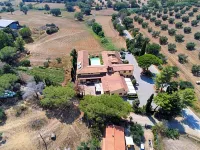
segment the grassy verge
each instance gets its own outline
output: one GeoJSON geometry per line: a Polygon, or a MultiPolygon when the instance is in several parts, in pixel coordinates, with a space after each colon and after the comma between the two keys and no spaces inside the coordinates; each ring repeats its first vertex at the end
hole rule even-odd
{"type": "Polygon", "coordinates": [[[99,41],[99,42],[102,46],[103,48],[109,51],[119,51],[119,47],[118,49],[113,43],[111,39],[107,37],[102,38],[100,37],[95,33],[94,34],[93,30],[91,29],[92,28],[86,25],[89,32],[93,35],[95,39],[99,41]],[[107,41],[105,42],[103,42],[103,41],[104,38],[104,41],[107,41]]]}
{"type": "Polygon", "coordinates": [[[42,79],[47,79],[47,78],[53,82],[56,83],[60,83],[64,81],[64,70],[59,68],[48,68],[38,67],[34,67],[31,69],[29,69],[25,67],[21,68],[23,67],[18,68],[18,69],[25,72],[30,75],[35,76],[37,76],[41,78],[42,79]]]}

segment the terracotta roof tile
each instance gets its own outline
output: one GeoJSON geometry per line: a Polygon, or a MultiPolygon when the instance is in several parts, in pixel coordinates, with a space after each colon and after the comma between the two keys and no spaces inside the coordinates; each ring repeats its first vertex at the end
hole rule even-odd
{"type": "Polygon", "coordinates": [[[125,150],[125,146],[124,133],[124,128],[119,126],[111,126],[113,125],[109,126],[106,129],[106,134],[104,139],[103,140],[103,145],[102,149],[105,150],[125,150]]]}

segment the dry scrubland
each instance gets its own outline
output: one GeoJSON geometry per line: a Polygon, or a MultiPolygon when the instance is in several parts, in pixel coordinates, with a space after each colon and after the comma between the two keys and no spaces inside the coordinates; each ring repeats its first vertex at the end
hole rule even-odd
{"type": "Polygon", "coordinates": [[[32,108],[30,107],[25,111],[18,117],[15,116],[16,112],[15,106],[6,110],[7,118],[6,124],[0,127],[0,131],[3,132],[3,135],[6,140],[6,143],[1,145],[0,149],[3,150],[41,150],[45,149],[44,143],[39,135],[41,134],[47,144],[48,150],[54,150],[58,148],[70,147],[73,150],[80,144],[80,141],[86,141],[90,137],[90,133],[88,128],[86,127],[84,123],[80,123],[78,117],[80,113],[76,110],[68,111],[68,108],[57,113],[58,117],[52,117],[52,114],[50,113],[45,114],[45,112],[37,108],[32,108]],[[52,133],[56,133],[56,140],[54,141],[50,140],[50,136],[52,133]],[[65,111],[65,115],[61,114],[65,111]]]}
{"type": "Polygon", "coordinates": [[[60,57],[69,56],[70,51],[74,48],[78,50],[87,50],[92,53],[94,52],[98,52],[104,50],[101,46],[101,45],[86,28],[84,22],[78,22],[73,19],[73,13],[62,12],[62,17],[53,17],[52,15],[48,14],[44,14],[44,11],[29,11],[27,16],[22,13],[23,12],[17,11],[12,15],[9,14],[11,13],[5,13],[1,14],[2,18],[12,19],[17,20],[21,23],[20,24],[29,26],[33,32],[34,43],[26,44],[26,47],[31,53],[30,59],[32,64],[37,65],[41,65],[47,58],[51,58],[51,60],[56,59],[54,58],[60,57]],[[52,23],[56,24],[59,28],[59,30],[57,33],[50,35],[46,35],[42,29],[42,27],[46,25],[48,23],[52,23]]]}
{"type": "MultiPolygon", "coordinates": [[[[180,70],[180,77],[185,80],[191,81],[195,87],[196,91],[198,96],[200,96],[200,86],[196,85],[196,81],[200,80],[200,77],[193,76],[192,72],[191,74],[191,69],[193,64],[200,64],[200,62],[198,58],[198,54],[200,50],[200,43],[199,41],[194,39],[194,34],[197,32],[199,32],[200,26],[194,27],[191,26],[191,21],[196,19],[196,15],[200,14],[200,12],[196,12],[198,13],[194,13],[194,17],[190,17],[190,22],[186,23],[183,22],[183,26],[183,27],[187,27],[187,26],[192,28],[192,33],[188,34],[184,34],[183,29],[177,29],[175,28],[175,24],[169,24],[168,21],[162,21],[162,24],[168,24],[168,28],[173,28],[177,30],[176,34],[180,34],[184,35],[184,42],[180,43],[175,42],[175,36],[170,36],[168,33],[168,31],[165,31],[161,30],[159,26],[155,26],[154,22],[150,22],[150,20],[146,20],[144,17],[144,22],[148,22],[149,23],[149,27],[152,27],[153,31],[160,31],[160,36],[166,36],[168,39],[168,43],[176,43],[177,51],[175,54],[172,54],[168,52],[168,46],[166,45],[161,45],[161,52],[166,56],[167,56],[169,64],[177,66],[180,70]],[[186,54],[188,57],[188,63],[184,64],[179,63],[178,60],[178,54],[180,54],[181,53],[186,54]],[[194,42],[196,45],[196,50],[192,50],[192,51],[186,49],[186,43],[188,43],[189,42],[194,42]]],[[[159,38],[153,38],[151,34],[151,33],[148,32],[148,29],[143,29],[141,25],[136,22],[134,22],[135,29],[136,28],[140,28],[140,32],[151,39],[151,42],[154,42],[159,44],[159,38]]],[[[180,19],[175,19],[175,23],[180,22],[182,22],[182,20],[180,19]]],[[[187,11],[185,15],[193,9],[191,7],[190,11],[187,11]]],[[[174,16],[169,16],[170,19],[170,17],[174,18],[174,16]]],[[[159,18],[159,20],[162,20],[162,18],[159,18]]],[[[134,16],[133,14],[132,18],[134,16]]]]}

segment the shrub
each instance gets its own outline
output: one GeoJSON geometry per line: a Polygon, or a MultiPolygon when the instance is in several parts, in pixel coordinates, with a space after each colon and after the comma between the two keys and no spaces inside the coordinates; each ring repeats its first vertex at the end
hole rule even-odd
{"type": "Polygon", "coordinates": [[[178,57],[178,61],[182,64],[187,63],[187,58],[189,57],[184,54],[179,54],[178,57]]]}
{"type": "Polygon", "coordinates": [[[198,8],[193,8],[193,12],[197,12],[198,10],[198,8]]]}
{"type": "Polygon", "coordinates": [[[166,45],[167,44],[168,38],[165,36],[161,36],[159,40],[160,44],[162,45],[166,45]]]}
{"type": "Polygon", "coordinates": [[[186,8],[186,11],[190,10],[190,7],[188,5],[186,8]]]}
{"type": "Polygon", "coordinates": [[[189,16],[183,16],[182,18],[182,22],[189,22],[189,16]]]}
{"type": "Polygon", "coordinates": [[[178,34],[176,35],[175,36],[175,41],[180,43],[184,41],[184,36],[182,34],[178,34]]]}
{"type": "Polygon", "coordinates": [[[57,27],[48,27],[46,30],[47,35],[48,34],[52,34],[58,32],[59,28],[57,27]]]}
{"type": "Polygon", "coordinates": [[[146,14],[145,16],[146,20],[149,20],[151,16],[150,14],[146,14]]]}
{"type": "Polygon", "coordinates": [[[181,29],[183,27],[183,23],[181,22],[177,22],[175,25],[175,26],[177,29],[181,29]]]}
{"type": "Polygon", "coordinates": [[[196,32],[194,35],[194,39],[199,40],[200,40],[200,32],[196,32]]]}
{"type": "Polygon", "coordinates": [[[173,139],[178,139],[180,135],[178,129],[167,129],[165,132],[166,137],[173,139]]]}
{"type": "Polygon", "coordinates": [[[170,36],[174,36],[176,34],[176,30],[172,28],[173,29],[168,29],[168,33],[170,36]]]}
{"type": "Polygon", "coordinates": [[[150,20],[151,22],[155,22],[156,18],[157,17],[151,17],[150,20]]]}
{"type": "Polygon", "coordinates": [[[44,62],[43,64],[45,68],[48,68],[49,66],[49,62],[44,62]]]}
{"type": "Polygon", "coordinates": [[[166,21],[168,17],[168,15],[163,15],[162,18],[163,21],[166,21]]]}
{"type": "Polygon", "coordinates": [[[194,16],[194,13],[193,12],[189,12],[188,14],[190,17],[194,16]]]}
{"type": "Polygon", "coordinates": [[[197,26],[199,22],[198,20],[192,20],[191,25],[193,26],[197,26]]]}
{"type": "Polygon", "coordinates": [[[191,42],[189,42],[186,44],[186,48],[189,50],[194,50],[195,48],[195,43],[191,42]]]}
{"type": "Polygon", "coordinates": [[[155,26],[160,26],[162,22],[161,20],[156,20],[155,22],[155,26]]]}
{"type": "Polygon", "coordinates": [[[169,18],[168,20],[169,24],[174,24],[175,19],[173,18],[169,18]]]}
{"type": "Polygon", "coordinates": [[[166,30],[168,29],[168,25],[166,24],[161,24],[160,28],[161,26],[161,30],[167,31],[166,30]]]}
{"type": "Polygon", "coordinates": [[[184,33],[188,34],[191,33],[191,27],[184,27],[184,33]]]}
{"type": "Polygon", "coordinates": [[[148,23],[147,22],[143,22],[142,24],[142,28],[144,28],[144,29],[148,27],[148,23]]]}
{"type": "Polygon", "coordinates": [[[107,38],[102,38],[101,41],[102,44],[107,44],[109,42],[107,38]]]}
{"type": "Polygon", "coordinates": [[[176,52],[176,44],[169,43],[168,46],[168,50],[171,54],[172,53],[176,52]]]}
{"type": "Polygon", "coordinates": [[[101,30],[98,34],[98,36],[102,38],[103,37],[105,37],[103,30],[102,32],[101,30]]]}
{"type": "Polygon", "coordinates": [[[139,146],[141,144],[144,134],[144,132],[142,126],[138,124],[132,124],[130,128],[130,133],[132,137],[134,142],[135,142],[135,144],[139,146]]]}
{"type": "Polygon", "coordinates": [[[179,13],[175,14],[175,18],[178,19],[182,18],[181,17],[181,15],[182,14],[179,13]]]}
{"type": "Polygon", "coordinates": [[[25,27],[21,29],[20,28],[19,33],[22,37],[23,38],[30,38],[32,34],[31,30],[29,29],[31,28],[25,27]]]}
{"type": "Polygon", "coordinates": [[[31,65],[30,62],[31,61],[26,59],[21,61],[20,61],[19,65],[21,66],[28,67],[31,65]]]}
{"type": "Polygon", "coordinates": [[[58,64],[62,62],[62,60],[59,56],[57,59],[56,57],[56,60],[58,64]]]}

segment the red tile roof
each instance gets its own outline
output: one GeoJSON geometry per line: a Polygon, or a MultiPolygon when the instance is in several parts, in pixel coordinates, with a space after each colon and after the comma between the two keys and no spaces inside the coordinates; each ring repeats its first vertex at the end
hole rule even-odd
{"type": "Polygon", "coordinates": [[[103,137],[103,145],[102,150],[125,150],[125,145],[124,132],[124,128],[119,126],[111,126],[113,125],[109,126],[106,129],[106,134],[104,139],[103,137]]]}
{"type": "Polygon", "coordinates": [[[122,78],[118,72],[113,73],[115,74],[107,75],[101,78],[102,86],[103,86],[103,90],[104,92],[108,91],[113,92],[117,90],[123,89],[124,90],[127,92],[128,92],[128,88],[125,81],[123,77],[122,78]]]}

